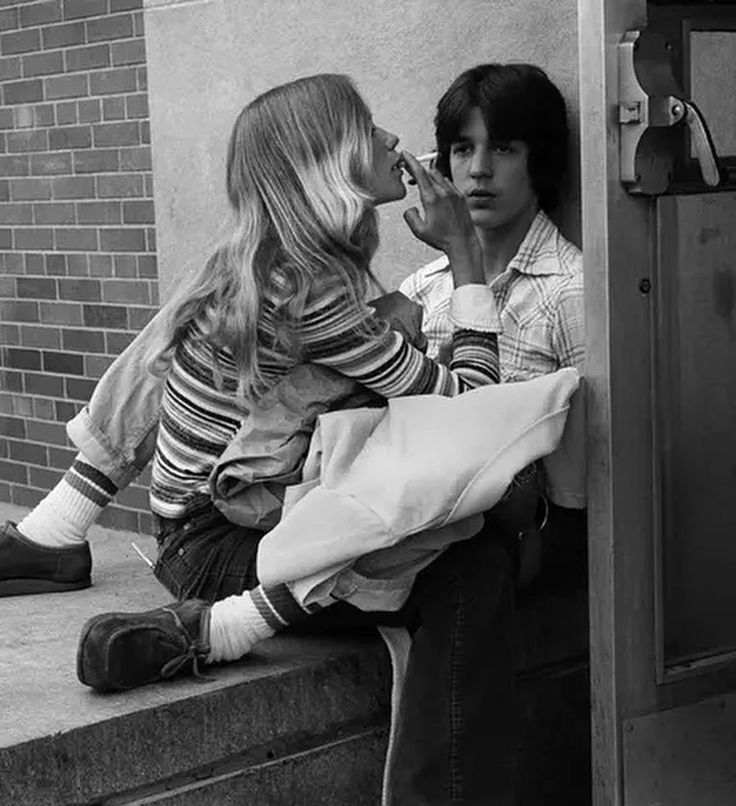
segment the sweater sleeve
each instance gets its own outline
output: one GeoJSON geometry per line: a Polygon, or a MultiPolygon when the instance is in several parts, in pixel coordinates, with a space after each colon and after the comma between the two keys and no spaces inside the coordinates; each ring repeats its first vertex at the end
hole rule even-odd
{"type": "Polygon", "coordinates": [[[385,397],[420,394],[435,394],[453,396],[478,386],[499,382],[497,334],[498,318],[492,296],[486,297],[488,304],[484,313],[480,310],[479,295],[483,286],[478,286],[476,295],[459,288],[453,300],[455,329],[452,342],[452,357],[449,368],[438,363],[410,345],[400,334],[390,329],[386,322],[376,317],[368,306],[359,306],[343,292],[338,290],[322,294],[307,305],[301,323],[300,334],[306,360],[329,367],[355,380],[385,397]]]}

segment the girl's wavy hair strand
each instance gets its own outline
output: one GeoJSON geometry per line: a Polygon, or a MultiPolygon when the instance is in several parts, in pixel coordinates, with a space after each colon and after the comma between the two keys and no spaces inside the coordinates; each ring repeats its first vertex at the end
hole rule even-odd
{"type": "Polygon", "coordinates": [[[239,392],[248,399],[258,396],[268,386],[263,371],[264,362],[297,362],[300,348],[294,332],[311,290],[340,286],[360,305],[370,282],[375,282],[369,266],[378,243],[376,214],[368,191],[372,161],[371,112],[347,76],[323,73],[279,86],[257,97],[241,111],[233,127],[227,153],[227,193],[234,222],[229,236],[219,244],[207,261],[189,273],[167,305],[168,327],[163,346],[154,355],[150,366],[158,372],[169,364],[171,354],[192,321],[197,319],[214,351],[224,348],[231,353],[240,374],[239,392]],[[268,338],[258,326],[265,298],[278,301],[271,313],[276,324],[275,335],[268,338]]]}

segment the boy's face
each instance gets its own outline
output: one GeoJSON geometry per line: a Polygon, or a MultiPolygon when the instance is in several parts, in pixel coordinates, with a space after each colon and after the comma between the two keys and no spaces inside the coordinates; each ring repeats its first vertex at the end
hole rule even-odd
{"type": "Polygon", "coordinates": [[[517,140],[500,142],[490,140],[480,109],[474,106],[456,140],[451,145],[449,162],[452,181],[466,198],[473,222],[477,228],[491,233],[509,229],[522,219],[530,219],[539,209],[537,196],[532,187],[527,165],[528,149],[527,144],[517,140]]]}

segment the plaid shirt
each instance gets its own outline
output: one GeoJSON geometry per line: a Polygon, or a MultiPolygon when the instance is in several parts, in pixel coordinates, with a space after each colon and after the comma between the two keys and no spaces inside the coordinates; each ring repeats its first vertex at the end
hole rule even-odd
{"type": "MultiPolygon", "coordinates": [[[[544,212],[539,211],[517,252],[504,272],[492,280],[490,286],[496,300],[502,327],[498,337],[501,381],[506,382],[524,381],[568,366],[577,368],[582,376],[585,350],[582,255],[578,248],[566,240],[544,212]]],[[[454,329],[450,317],[450,300],[454,285],[447,259],[443,257],[421,268],[403,281],[399,290],[424,308],[423,328],[428,340],[428,356],[442,359],[447,353],[454,329]]],[[[585,506],[584,426],[581,404],[574,400],[560,448],[545,460],[550,498],[561,506],[578,508],[585,506]]]]}
{"type": "MultiPolygon", "coordinates": [[[[567,366],[576,367],[582,374],[584,356],[583,282],[581,251],[565,239],[544,212],[539,211],[518,250],[505,271],[493,279],[490,285],[496,300],[502,327],[499,339],[501,379],[505,382],[526,380],[567,366]]],[[[421,268],[403,281],[399,290],[423,307],[425,313],[422,327],[428,340],[428,356],[442,357],[451,340],[454,329],[450,319],[450,300],[454,286],[448,260],[444,257],[421,268]]]]}

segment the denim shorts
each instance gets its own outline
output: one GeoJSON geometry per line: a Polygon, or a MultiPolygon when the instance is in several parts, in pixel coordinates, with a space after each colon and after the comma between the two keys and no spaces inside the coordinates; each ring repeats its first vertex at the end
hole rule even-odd
{"type": "Polygon", "coordinates": [[[155,535],[158,542],[158,555],[154,570],[155,577],[178,599],[199,598],[212,602],[258,586],[256,570],[256,549],[264,532],[232,523],[212,504],[186,517],[179,519],[167,519],[154,516],[155,535]]]}

